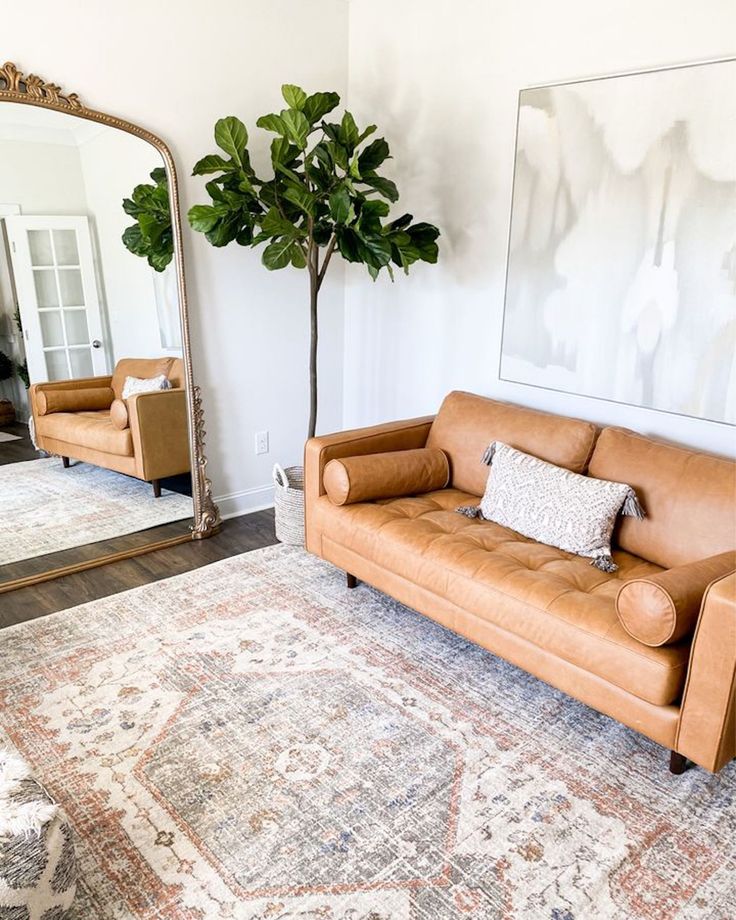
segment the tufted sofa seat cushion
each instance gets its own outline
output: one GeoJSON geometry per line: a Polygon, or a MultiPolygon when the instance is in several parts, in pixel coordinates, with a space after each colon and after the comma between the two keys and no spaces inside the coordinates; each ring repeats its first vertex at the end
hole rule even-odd
{"type": "Polygon", "coordinates": [[[411,572],[414,583],[576,665],[655,705],[667,705],[679,699],[683,688],[689,656],[689,642],[654,648],[647,647],[628,635],[619,622],[614,602],[623,580],[657,574],[662,568],[623,551],[613,551],[618,571],[612,574],[601,572],[585,560],[558,549],[539,544],[495,523],[469,519],[454,512],[459,505],[477,503],[477,496],[451,488],[417,496],[335,507],[325,495],[317,499],[314,511],[319,530],[336,543],[399,575],[411,572]]]}
{"type": "Polygon", "coordinates": [[[134,455],[131,429],[120,430],[112,425],[109,409],[100,411],[84,411],[72,413],[57,413],[39,417],[36,422],[37,431],[43,436],[109,454],[126,457],[134,455]]]}

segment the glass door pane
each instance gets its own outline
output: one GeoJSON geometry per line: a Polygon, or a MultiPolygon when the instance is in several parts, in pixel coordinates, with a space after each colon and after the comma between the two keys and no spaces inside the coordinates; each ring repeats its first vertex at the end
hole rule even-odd
{"type": "Polygon", "coordinates": [[[47,350],[45,353],[45,360],[48,373],[48,377],[50,381],[56,380],[69,379],[69,371],[65,349],[58,350],[47,350]]]}
{"type": "Polygon", "coordinates": [[[59,307],[59,299],[55,273],[54,269],[34,269],[33,274],[38,308],[55,307],[59,307]]]}
{"type": "Polygon", "coordinates": [[[50,266],[54,264],[51,240],[51,236],[49,230],[28,230],[28,239],[31,262],[32,266],[50,266]]]}
{"type": "Polygon", "coordinates": [[[64,310],[64,324],[66,335],[66,340],[68,345],[77,345],[88,344],[90,343],[86,313],[84,310],[64,310]]]}
{"type": "Polygon", "coordinates": [[[60,310],[49,310],[47,311],[39,311],[41,329],[42,343],[43,347],[63,347],[65,343],[60,310]]]}
{"type": "Polygon", "coordinates": [[[53,245],[56,264],[62,266],[78,266],[80,262],[76,231],[69,229],[55,229],[53,232],[53,245]]]}
{"type": "Polygon", "coordinates": [[[82,348],[69,348],[69,355],[72,377],[79,378],[93,376],[93,367],[91,355],[89,346],[82,348]]]}

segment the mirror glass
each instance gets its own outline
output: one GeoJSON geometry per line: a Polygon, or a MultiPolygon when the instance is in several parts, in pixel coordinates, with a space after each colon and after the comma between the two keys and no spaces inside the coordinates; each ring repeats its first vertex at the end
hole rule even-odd
{"type": "Polygon", "coordinates": [[[3,101],[0,110],[0,584],[187,533],[193,515],[188,420],[180,317],[166,173],[161,155],[153,145],[125,131],[59,111],[3,101]]]}

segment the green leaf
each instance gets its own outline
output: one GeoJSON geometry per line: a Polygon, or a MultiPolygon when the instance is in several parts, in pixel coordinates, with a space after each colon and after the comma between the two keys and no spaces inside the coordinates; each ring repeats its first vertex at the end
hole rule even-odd
{"type": "Polygon", "coordinates": [[[122,240],[127,249],[135,255],[142,256],[147,256],[148,247],[142,236],[140,228],[138,224],[134,224],[126,229],[122,235],[122,240]]]}
{"type": "Polygon", "coordinates": [[[166,187],[168,195],[168,181],[165,167],[155,167],[150,174],[150,177],[158,187],[166,187]]]}
{"type": "Polygon", "coordinates": [[[291,263],[293,267],[300,268],[305,268],[307,263],[305,254],[302,248],[298,245],[294,245],[291,252],[291,263]]]}
{"type": "Polygon", "coordinates": [[[212,205],[195,205],[188,211],[188,219],[191,227],[196,231],[207,233],[211,231],[221,218],[222,215],[212,205]]]}
{"type": "Polygon", "coordinates": [[[386,141],[382,138],[378,138],[369,144],[360,154],[358,158],[359,169],[362,174],[373,171],[379,167],[386,159],[389,155],[389,147],[386,141]]]}
{"type": "Polygon", "coordinates": [[[411,222],[413,218],[413,214],[406,213],[405,214],[396,219],[389,224],[390,229],[395,230],[400,230],[408,226],[411,222]]]}
{"type": "Polygon", "coordinates": [[[285,129],[287,137],[302,150],[306,147],[307,138],[311,127],[306,117],[301,111],[293,109],[287,109],[282,111],[280,117],[285,129]]]}
{"type": "Polygon", "coordinates": [[[349,169],[349,175],[355,179],[360,180],[361,176],[360,170],[358,162],[358,157],[354,156],[350,162],[349,169]]]}
{"type": "Polygon", "coordinates": [[[172,257],[172,253],[164,252],[151,252],[148,257],[148,263],[156,272],[162,272],[168,265],[171,261],[172,257]]]}
{"type": "Polygon", "coordinates": [[[335,165],[345,170],[348,170],[349,162],[347,149],[337,142],[329,142],[327,146],[335,165]]]}
{"type": "Polygon", "coordinates": [[[379,235],[366,236],[360,233],[359,237],[362,244],[361,252],[362,260],[368,264],[379,268],[387,265],[391,257],[391,245],[383,236],[379,235]]]}
{"type": "Polygon", "coordinates": [[[206,183],[205,188],[212,199],[216,202],[222,202],[226,200],[224,191],[215,180],[211,180],[210,182],[206,183]]]}
{"type": "Polygon", "coordinates": [[[267,238],[276,237],[286,235],[295,236],[300,232],[294,224],[282,215],[276,207],[271,207],[260,222],[262,233],[267,235],[267,238]]]}
{"type": "Polygon", "coordinates": [[[294,204],[307,214],[313,216],[316,200],[314,195],[309,192],[302,186],[289,185],[283,193],[283,197],[294,204]]]}
{"type": "Polygon", "coordinates": [[[288,139],[282,136],[274,139],[271,143],[271,158],[274,168],[277,164],[287,165],[291,164],[298,156],[300,152],[298,147],[290,143],[288,139]]]}
{"type": "Polygon", "coordinates": [[[365,139],[377,130],[377,126],[373,124],[368,126],[363,130],[359,136],[358,141],[358,145],[362,143],[365,139]]]}
{"type": "Polygon", "coordinates": [[[330,195],[329,200],[329,205],[331,217],[337,223],[342,224],[351,223],[355,216],[355,213],[349,193],[345,186],[341,185],[337,190],[330,195]]]}
{"type": "Polygon", "coordinates": [[[242,246],[250,246],[254,243],[253,234],[253,228],[249,225],[245,225],[237,232],[235,239],[236,243],[242,246]]]}
{"type": "Polygon", "coordinates": [[[363,261],[360,254],[361,242],[357,234],[352,229],[345,227],[337,227],[335,232],[337,241],[338,250],[345,259],[350,262],[358,263],[363,261]]]}
{"type": "Polygon", "coordinates": [[[228,161],[218,154],[211,154],[204,157],[197,162],[193,168],[192,175],[206,175],[234,168],[236,164],[231,161],[228,161]]]}
{"type": "Polygon", "coordinates": [[[258,127],[281,135],[286,135],[286,128],[280,116],[272,113],[259,117],[256,123],[258,127]]]}
{"type": "Polygon", "coordinates": [[[359,132],[356,123],[351,113],[346,111],[343,116],[339,130],[339,140],[341,144],[347,148],[350,154],[358,142],[359,132]]]}
{"type": "Polygon", "coordinates": [[[294,241],[289,238],[285,238],[274,242],[265,248],[262,255],[262,261],[265,267],[270,270],[277,270],[285,267],[290,263],[292,256],[292,247],[294,247],[294,241]]]}
{"type": "Polygon", "coordinates": [[[291,84],[284,84],[281,88],[283,97],[290,109],[295,109],[302,110],[307,99],[307,95],[305,91],[298,86],[291,84]]]}
{"type": "Polygon", "coordinates": [[[160,243],[163,234],[166,228],[155,216],[149,213],[140,214],[139,223],[142,235],[149,245],[155,247],[160,243]]]}
{"type": "Polygon", "coordinates": [[[314,124],[335,108],[340,103],[340,98],[338,94],[334,92],[318,92],[309,96],[301,108],[310,124],[314,124]]]}
{"type": "Polygon", "coordinates": [[[248,142],[248,134],[244,124],[234,116],[229,116],[216,122],[214,134],[215,141],[220,148],[230,155],[238,166],[242,166],[242,154],[248,142]]]}
{"type": "Polygon", "coordinates": [[[378,192],[384,197],[393,202],[397,201],[399,196],[397,187],[393,181],[376,175],[363,175],[361,181],[378,192]]]}
{"type": "Polygon", "coordinates": [[[239,216],[236,215],[220,220],[210,231],[205,234],[207,240],[215,247],[224,247],[236,238],[240,228],[240,221],[239,216]]]}
{"type": "Polygon", "coordinates": [[[419,251],[421,260],[431,263],[436,263],[438,258],[438,246],[436,241],[440,234],[439,229],[435,226],[428,223],[421,222],[407,228],[407,231],[411,237],[412,243],[419,251]]]}

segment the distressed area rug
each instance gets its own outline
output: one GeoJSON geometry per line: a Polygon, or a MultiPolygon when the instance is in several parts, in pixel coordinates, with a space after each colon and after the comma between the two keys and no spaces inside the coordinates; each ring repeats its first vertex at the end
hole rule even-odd
{"type": "Polygon", "coordinates": [[[297,549],[274,546],[0,632],[0,738],[16,746],[67,812],[76,833],[81,882],[73,918],[191,918],[195,920],[419,920],[535,918],[550,920],[733,918],[736,901],[736,771],[733,764],[716,777],[698,768],[673,778],[662,749],[365,586],[349,592],[339,571],[297,549]]]}
{"type": "Polygon", "coordinates": [[[0,466],[0,490],[3,526],[0,530],[0,566],[5,564],[135,532],[193,516],[192,498],[165,490],[157,500],[149,483],[89,464],[74,462],[65,470],[59,458],[51,457],[0,466]]]}

